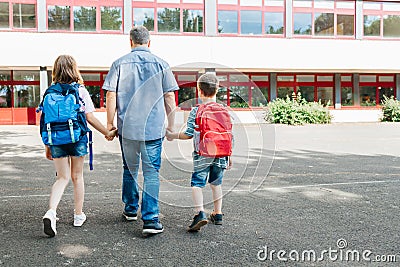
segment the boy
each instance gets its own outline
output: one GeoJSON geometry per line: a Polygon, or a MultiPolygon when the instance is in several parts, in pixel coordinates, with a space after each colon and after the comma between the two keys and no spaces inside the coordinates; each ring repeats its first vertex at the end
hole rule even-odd
{"type": "Polygon", "coordinates": [[[199,231],[202,226],[206,225],[208,221],[204,210],[202,188],[205,187],[207,178],[212,190],[214,209],[209,218],[212,223],[218,225],[222,225],[222,190],[221,186],[224,170],[231,167],[231,162],[230,157],[232,146],[232,125],[229,114],[226,108],[221,105],[216,103],[216,96],[219,85],[218,79],[215,74],[207,73],[201,76],[197,83],[197,87],[202,104],[193,108],[189,115],[185,132],[167,132],[166,136],[169,141],[176,139],[190,139],[194,137],[194,145],[195,149],[193,156],[194,171],[191,178],[192,196],[197,214],[194,217],[192,223],[189,227],[188,231],[199,231]],[[206,128],[210,131],[205,134],[212,134],[217,132],[218,137],[205,138],[204,132],[206,128]],[[210,140],[217,140],[221,140],[215,143],[210,140]]]}

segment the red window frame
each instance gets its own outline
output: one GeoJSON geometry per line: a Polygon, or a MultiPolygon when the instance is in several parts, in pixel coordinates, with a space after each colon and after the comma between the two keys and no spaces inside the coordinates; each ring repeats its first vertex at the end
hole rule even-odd
{"type": "Polygon", "coordinates": [[[205,7],[204,1],[208,1],[209,0],[201,0],[204,2],[202,4],[194,3],[186,3],[182,0],[178,3],[157,3],[156,0],[153,0],[153,2],[132,1],[132,24],[133,26],[134,17],[135,15],[133,9],[138,8],[153,8],[154,12],[154,31],[150,31],[153,33],[165,35],[190,35],[199,36],[204,35],[205,31],[205,14],[204,5],[205,7]],[[180,8],[180,28],[179,32],[158,32],[158,15],[157,8],[180,8]],[[203,11],[203,32],[183,32],[183,9],[195,10],[199,10],[203,11]]]}
{"type": "Polygon", "coordinates": [[[104,91],[102,87],[104,83],[104,75],[107,75],[108,71],[80,71],[81,74],[87,74],[94,75],[96,74],[100,75],[100,79],[98,81],[84,80],[84,85],[89,86],[99,86],[100,88],[100,108],[96,108],[96,110],[100,110],[104,109],[105,97],[104,91]]]}
{"type": "Polygon", "coordinates": [[[46,27],[49,32],[63,32],[86,33],[84,34],[93,33],[123,33],[124,26],[124,4],[123,0],[98,0],[100,1],[94,0],[66,0],[62,1],[58,0],[46,0],[46,27]],[[74,31],[74,7],[79,7],[96,7],[96,31],[74,31]],[[70,6],[70,30],[55,30],[49,29],[48,24],[48,6],[70,6]],[[121,30],[101,30],[101,7],[121,7],[122,11],[122,26],[121,30]]]}
{"type": "Polygon", "coordinates": [[[263,0],[260,6],[240,6],[240,0],[237,0],[239,4],[221,4],[217,3],[216,26],[216,32],[221,36],[234,36],[257,37],[268,37],[285,38],[285,29],[282,34],[265,34],[265,13],[270,12],[283,13],[283,24],[284,30],[286,26],[285,23],[285,19],[286,15],[285,10],[286,3],[284,0],[282,6],[271,6],[267,5],[263,0]],[[254,35],[248,34],[241,34],[241,16],[240,11],[261,11],[261,23],[262,25],[261,34],[254,35]],[[238,33],[218,33],[218,11],[237,11],[238,22],[237,20],[238,33]]]}
{"type": "Polygon", "coordinates": [[[330,9],[328,8],[315,8],[315,2],[311,0],[311,7],[293,7],[292,27],[293,31],[292,33],[294,38],[312,38],[345,39],[354,39],[355,37],[356,24],[355,23],[356,16],[355,11],[356,11],[355,7],[356,1],[349,0],[348,2],[353,2],[353,8],[351,9],[338,8],[338,2],[346,2],[346,0],[334,0],[334,7],[330,9]],[[315,35],[315,13],[334,13],[334,34],[331,36],[319,36],[315,35]],[[311,35],[300,35],[294,33],[294,14],[301,13],[311,14],[311,35]],[[354,25],[353,31],[353,35],[349,36],[343,35],[337,35],[337,15],[354,15],[353,27],[354,25]]]}
{"type": "MultiPolygon", "coordinates": [[[[360,78],[359,87],[365,86],[376,87],[375,92],[376,106],[380,108],[379,93],[379,88],[382,87],[393,87],[393,94],[395,98],[397,98],[396,87],[396,75],[394,74],[374,74],[362,73],[364,74],[360,74],[360,78]],[[374,82],[361,82],[361,76],[363,75],[367,75],[376,76],[376,81],[374,82]],[[381,82],[379,81],[379,77],[393,77],[393,81],[391,82],[381,82]]],[[[360,107],[361,105],[361,100],[360,102],[360,107]]]]}
{"type": "Polygon", "coordinates": [[[37,31],[38,24],[37,17],[37,1],[35,0],[11,0],[7,1],[1,0],[0,1],[1,2],[9,3],[9,28],[6,28],[0,29],[0,31],[5,31],[3,30],[9,31],[7,30],[26,32],[37,31]],[[33,28],[15,28],[13,24],[13,4],[34,4],[35,6],[35,27],[33,28]]]}
{"type": "MultiPolygon", "coordinates": [[[[198,103],[198,98],[199,98],[198,94],[197,85],[197,81],[199,77],[199,73],[197,72],[188,72],[174,71],[173,73],[178,84],[179,88],[182,87],[196,87],[195,93],[196,103],[197,105],[198,103]],[[196,79],[196,81],[194,81],[180,80],[179,77],[181,75],[195,75],[196,79]]],[[[175,99],[176,105],[178,108],[179,102],[179,91],[175,91],[175,99]]]]}
{"type": "MultiPolygon", "coordinates": [[[[400,16],[400,11],[387,11],[383,10],[383,8],[384,4],[380,1],[368,0],[364,0],[366,1],[363,1],[363,38],[366,39],[383,39],[388,40],[393,39],[398,40],[400,37],[384,37],[383,34],[383,24],[384,26],[383,20],[385,15],[396,15],[400,16]],[[379,16],[380,18],[380,35],[378,36],[365,36],[364,33],[364,16],[366,15],[379,16]],[[365,9],[364,6],[365,3],[373,3],[381,5],[379,10],[369,9],[365,9]]],[[[400,6],[400,2],[390,1],[385,1],[399,4],[400,6]]]]}
{"type": "Polygon", "coordinates": [[[353,74],[341,74],[340,77],[340,79],[343,77],[351,77],[351,81],[344,81],[340,80],[340,86],[341,94],[342,92],[342,87],[350,87],[352,92],[353,101],[353,105],[345,106],[340,107],[343,109],[344,108],[354,107],[355,105],[354,101],[355,97],[354,92],[354,79],[353,74]]]}

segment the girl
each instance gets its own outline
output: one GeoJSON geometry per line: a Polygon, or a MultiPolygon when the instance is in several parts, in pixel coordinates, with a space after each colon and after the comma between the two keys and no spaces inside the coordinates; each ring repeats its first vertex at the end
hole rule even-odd
{"type": "MultiPolygon", "coordinates": [[[[57,175],[56,180],[52,187],[49,204],[49,209],[43,217],[44,231],[49,237],[53,237],[57,234],[56,225],[56,210],[65,189],[70,179],[72,180],[74,191],[74,204],[75,208],[74,215],[74,226],[82,226],[86,219],[86,215],[82,211],[84,199],[84,185],[83,174],[84,156],[88,154],[88,140],[86,134],[78,142],[64,145],[52,145],[46,146],[46,158],[54,162],[57,175]]],[[[52,73],[52,82],[63,84],[80,83],[79,95],[85,105],[81,103],[81,107],[85,112],[87,122],[97,130],[103,134],[107,140],[111,141],[117,135],[117,130],[108,131],[94,115],[95,108],[87,90],[83,85],[83,81],[77,66],[76,62],[72,56],[66,55],[61,55],[55,61],[52,73]]]]}

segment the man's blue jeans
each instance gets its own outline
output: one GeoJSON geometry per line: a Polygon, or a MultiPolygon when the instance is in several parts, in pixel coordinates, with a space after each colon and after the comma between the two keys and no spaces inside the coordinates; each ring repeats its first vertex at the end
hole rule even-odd
{"type": "Polygon", "coordinates": [[[159,205],[158,201],[160,184],[159,177],[159,171],[161,164],[161,159],[162,143],[163,139],[159,139],[150,141],[138,141],[125,139],[120,136],[119,140],[120,140],[123,164],[122,200],[125,205],[125,212],[132,213],[137,213],[139,205],[138,206],[139,198],[138,173],[140,162],[142,160],[142,169],[144,178],[142,194],[141,212],[143,221],[158,218],[159,214],[159,205]]]}

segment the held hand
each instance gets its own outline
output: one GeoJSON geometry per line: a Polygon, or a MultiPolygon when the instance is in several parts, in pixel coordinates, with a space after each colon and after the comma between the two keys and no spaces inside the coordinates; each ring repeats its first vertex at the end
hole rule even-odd
{"type": "Polygon", "coordinates": [[[50,149],[48,146],[45,146],[45,154],[47,159],[49,160],[53,160],[50,149]]]}
{"type": "Polygon", "coordinates": [[[174,139],[172,135],[173,135],[173,132],[171,131],[167,128],[166,133],[166,137],[168,141],[173,141],[174,139]]]}
{"type": "Polygon", "coordinates": [[[105,138],[109,141],[111,141],[115,138],[114,137],[118,136],[118,129],[116,129],[115,126],[113,130],[112,128],[111,132],[110,130],[106,136],[105,134],[105,138]]]}

